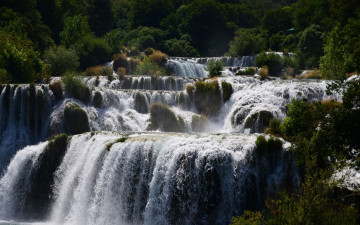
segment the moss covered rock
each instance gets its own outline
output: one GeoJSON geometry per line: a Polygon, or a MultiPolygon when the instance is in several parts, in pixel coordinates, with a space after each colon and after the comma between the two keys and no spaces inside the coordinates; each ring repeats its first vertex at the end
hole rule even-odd
{"type": "Polygon", "coordinates": [[[158,102],[157,102],[150,105],[150,121],[151,123],[149,127],[150,130],[155,130],[159,129],[166,132],[184,132],[185,128],[185,124],[183,118],[179,116],[176,116],[174,112],[166,105],[162,103],[158,102]]]}
{"type": "Polygon", "coordinates": [[[141,113],[148,113],[148,107],[146,97],[145,95],[139,92],[136,92],[134,101],[135,105],[135,110],[136,110],[141,113]]]}
{"type": "Polygon", "coordinates": [[[78,134],[90,131],[89,121],[88,118],[87,113],[76,104],[74,103],[67,103],[64,109],[64,120],[65,130],[70,134],[78,134]]]}
{"type": "Polygon", "coordinates": [[[63,96],[62,82],[59,80],[54,80],[56,81],[51,81],[49,85],[50,90],[52,91],[54,95],[57,99],[61,99],[63,96]]]}
{"type": "Polygon", "coordinates": [[[65,134],[59,134],[51,139],[48,143],[47,147],[43,153],[41,153],[40,159],[36,170],[32,175],[32,182],[31,182],[28,194],[26,195],[24,207],[24,212],[31,212],[31,218],[40,220],[45,218],[48,214],[51,208],[51,204],[52,202],[49,196],[53,195],[52,190],[53,190],[52,186],[54,182],[54,174],[56,170],[60,164],[66,151],[67,146],[69,137],[65,134]]]}
{"type": "Polygon", "coordinates": [[[233,89],[231,84],[225,81],[222,81],[221,83],[223,95],[222,98],[223,96],[223,101],[225,102],[229,100],[233,92],[233,89]]]}
{"type": "Polygon", "coordinates": [[[273,119],[273,116],[271,112],[267,111],[260,111],[255,113],[246,119],[245,124],[245,128],[250,130],[251,133],[257,132],[258,133],[263,133],[266,127],[268,127],[271,119],[273,119]]]}
{"type": "Polygon", "coordinates": [[[197,81],[195,84],[194,99],[194,103],[196,108],[199,112],[201,114],[208,116],[215,116],[219,113],[221,105],[221,93],[218,82],[219,81],[215,80],[210,82],[202,81],[197,81]]]}
{"type": "Polygon", "coordinates": [[[100,92],[96,91],[94,94],[93,99],[93,103],[95,107],[100,108],[102,107],[103,103],[103,98],[100,92]]]}
{"type": "Polygon", "coordinates": [[[192,115],[192,120],[191,125],[193,133],[194,132],[202,132],[206,131],[209,125],[209,123],[207,117],[202,115],[194,115],[193,117],[192,115]]]}

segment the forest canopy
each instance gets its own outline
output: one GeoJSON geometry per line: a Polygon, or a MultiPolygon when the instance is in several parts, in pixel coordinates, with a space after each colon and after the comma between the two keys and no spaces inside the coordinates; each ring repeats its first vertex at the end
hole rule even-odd
{"type": "Polygon", "coordinates": [[[171,56],[221,56],[227,54],[233,56],[255,54],[266,50],[292,52],[299,54],[299,67],[304,68],[321,68],[327,78],[334,78],[334,74],[354,72],[360,68],[359,54],[360,50],[360,7],[357,0],[321,0],[315,1],[307,0],[187,0],[20,0],[2,0],[0,4],[0,60],[0,82],[32,82],[41,77],[54,75],[46,71],[47,65],[44,53],[61,45],[66,51],[75,52],[79,61],[79,69],[83,69],[110,61],[113,54],[120,52],[122,45],[142,51],[149,47],[157,49],[171,56]],[[339,69],[330,67],[339,60],[343,60],[339,69]],[[24,70],[29,71],[29,76],[22,74],[24,70]],[[19,64],[19,69],[13,66],[19,64]]]}

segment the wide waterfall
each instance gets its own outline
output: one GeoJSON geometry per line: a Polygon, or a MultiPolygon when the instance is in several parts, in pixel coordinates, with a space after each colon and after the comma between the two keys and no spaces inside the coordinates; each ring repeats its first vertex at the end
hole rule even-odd
{"type": "MultiPolygon", "coordinates": [[[[200,80],[192,77],[208,77],[204,68],[209,58],[197,59],[183,59],[176,58],[167,60],[186,65],[183,69],[196,67],[189,77],[181,71],[180,76],[153,77],[149,76],[87,77],[81,78],[89,87],[89,102],[84,102],[65,92],[60,96],[52,90],[51,84],[33,85],[0,85],[0,171],[0,220],[6,220],[5,224],[18,224],[22,222],[37,221],[43,224],[67,224],[71,225],[94,224],[104,225],[117,224],[228,224],[232,216],[241,214],[245,210],[263,210],[265,198],[279,189],[299,186],[298,172],[292,155],[287,149],[290,145],[284,142],[282,147],[263,152],[256,148],[255,141],[273,118],[284,119],[291,100],[305,98],[311,101],[330,99],[341,100],[340,96],[326,94],[327,81],[311,80],[284,80],[272,78],[262,82],[255,76],[225,76],[201,81],[217,85],[215,95],[204,107],[216,108],[205,116],[198,103],[205,100],[196,95],[196,84],[200,80]],[[151,116],[151,106],[160,103],[181,126],[177,133],[166,132],[162,126],[154,127],[153,123],[167,121],[163,116],[156,121],[151,116]],[[60,135],[61,139],[46,140],[54,135],[69,131],[72,124],[66,114],[71,106],[80,112],[88,132],[72,136],[60,135]],[[187,65],[191,60],[195,60],[193,66],[187,65]],[[229,86],[232,91],[229,96],[229,86]]],[[[247,58],[236,59],[223,57],[215,60],[223,60],[227,66],[250,66],[253,59],[247,58]]],[[[55,83],[60,78],[52,78],[55,83]]]]}
{"type": "MultiPolygon", "coordinates": [[[[88,133],[72,137],[68,145],[63,159],[54,175],[54,181],[51,201],[53,206],[46,212],[48,221],[52,224],[191,224],[227,224],[232,216],[240,213],[245,209],[261,209],[265,194],[264,190],[289,185],[298,185],[298,179],[295,165],[291,155],[281,148],[272,154],[256,152],[254,143],[257,135],[227,134],[195,134],[157,133],[88,133]]],[[[40,157],[46,150],[46,142],[22,150],[17,153],[0,183],[0,208],[8,219],[21,219],[23,215],[29,215],[22,200],[27,198],[36,183],[31,182],[31,174],[35,173],[44,157],[40,157]]]]}
{"type": "Polygon", "coordinates": [[[208,72],[206,68],[207,63],[212,60],[219,61],[223,62],[224,68],[223,75],[227,75],[226,71],[230,68],[236,68],[238,69],[242,67],[249,67],[254,66],[255,56],[243,56],[238,58],[232,57],[223,57],[201,58],[194,58],[174,57],[170,57],[167,61],[166,66],[168,70],[171,73],[179,76],[186,77],[204,78],[208,77],[208,72]]]}

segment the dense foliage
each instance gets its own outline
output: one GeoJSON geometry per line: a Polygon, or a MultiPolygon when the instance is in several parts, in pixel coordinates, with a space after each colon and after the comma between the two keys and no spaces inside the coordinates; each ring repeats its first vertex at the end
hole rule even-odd
{"type": "MultiPolygon", "coordinates": [[[[50,60],[49,56],[57,50],[62,55],[56,60],[64,62],[67,53],[76,53],[81,69],[111,61],[111,54],[121,53],[122,45],[142,51],[150,46],[172,56],[220,56],[226,53],[233,56],[256,54],[267,49],[275,51],[294,52],[299,56],[298,67],[311,69],[320,66],[324,78],[333,79],[343,79],[345,73],[350,73],[360,69],[360,25],[359,18],[360,6],[356,0],[321,0],[317,1],[305,0],[259,0],[255,1],[245,0],[226,1],[210,0],[177,1],[173,0],[96,0],[92,1],[80,0],[36,0],[22,1],[3,0],[0,4],[0,83],[13,82],[17,83],[38,81],[42,76],[61,75],[64,71],[53,71],[54,63],[43,66],[50,60]]],[[[73,64],[65,64],[66,69],[76,70],[77,64],[75,59],[73,64]]],[[[271,76],[274,69],[268,65],[271,76]]]]}

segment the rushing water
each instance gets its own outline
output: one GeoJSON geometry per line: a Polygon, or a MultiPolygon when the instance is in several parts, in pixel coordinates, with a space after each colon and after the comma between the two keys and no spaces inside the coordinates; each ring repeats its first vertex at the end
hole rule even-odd
{"type": "MultiPolygon", "coordinates": [[[[261,209],[265,193],[264,189],[290,184],[297,185],[298,181],[295,165],[290,154],[280,150],[272,155],[260,155],[254,151],[254,143],[257,135],[210,134],[144,133],[125,134],[109,133],[87,134],[72,137],[65,155],[55,174],[52,209],[49,213],[48,221],[52,224],[217,224],[227,224],[232,215],[237,215],[245,209],[261,209]],[[116,142],[120,137],[126,137],[120,142],[116,142]]],[[[30,179],[32,171],[37,170],[36,166],[41,154],[45,150],[46,142],[22,150],[17,153],[0,183],[0,207],[3,218],[13,219],[21,218],[23,201],[32,185],[30,179]]]]}
{"type": "Polygon", "coordinates": [[[233,72],[242,67],[253,66],[253,56],[237,58],[226,57],[212,58],[169,58],[167,66],[176,76],[168,77],[132,76],[121,76],[111,80],[107,77],[87,77],[82,79],[91,87],[91,101],[87,104],[72,98],[67,93],[60,99],[55,98],[48,85],[16,85],[0,86],[0,208],[0,224],[27,224],[31,221],[38,221],[42,224],[102,224],[228,224],[232,216],[241,214],[245,209],[262,210],[266,190],[271,193],[273,189],[298,185],[297,171],[291,154],[284,149],[262,153],[257,151],[254,143],[258,135],[263,132],[271,118],[284,119],[288,105],[292,99],[306,98],[310,101],[332,98],[340,101],[340,96],[326,96],[327,81],[303,80],[285,80],[275,79],[263,81],[251,76],[234,76],[233,72]],[[192,94],[185,90],[199,79],[207,77],[206,65],[210,60],[221,60],[226,66],[222,77],[218,78],[220,91],[223,96],[221,82],[226,81],[232,85],[233,93],[228,101],[221,103],[219,113],[208,117],[208,125],[202,133],[194,133],[192,125],[194,115],[200,115],[192,94]],[[47,137],[65,131],[64,108],[70,103],[76,103],[87,115],[91,132],[70,137],[65,151],[48,148],[47,137]],[[184,133],[174,133],[148,132],[150,121],[149,105],[156,102],[163,102],[179,117],[183,118],[185,127],[184,133]]]}

